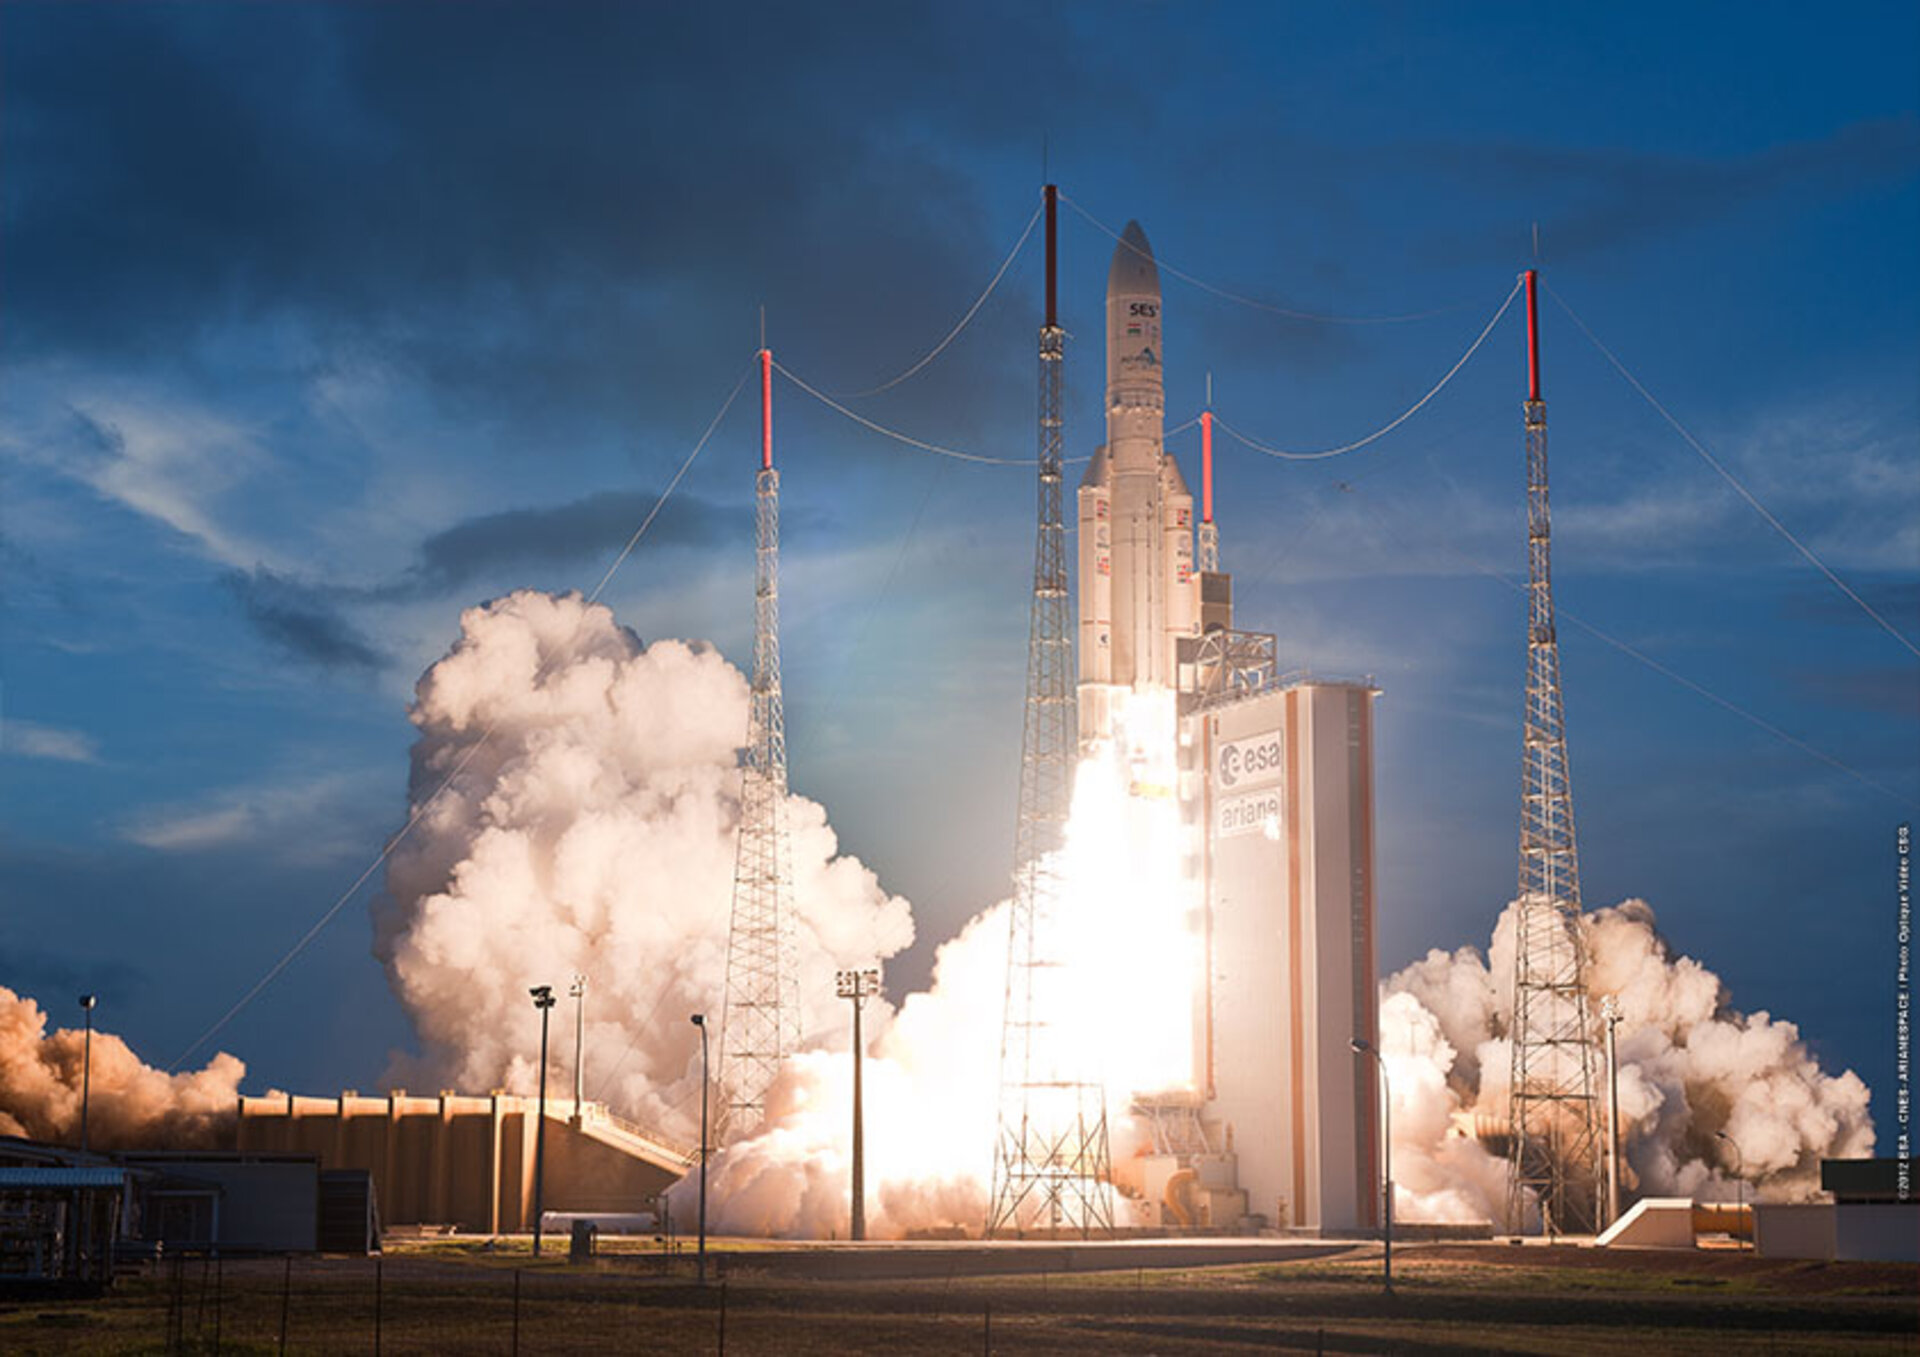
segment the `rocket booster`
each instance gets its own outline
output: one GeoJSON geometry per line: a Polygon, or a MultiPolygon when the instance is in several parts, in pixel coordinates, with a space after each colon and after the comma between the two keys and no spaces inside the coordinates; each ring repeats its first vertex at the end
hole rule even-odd
{"type": "Polygon", "coordinates": [[[1138,222],[1130,222],[1115,250],[1110,269],[1106,302],[1107,442],[1097,450],[1078,490],[1079,666],[1080,733],[1083,744],[1111,735],[1115,702],[1128,690],[1174,684],[1176,640],[1196,630],[1197,600],[1193,569],[1192,497],[1172,457],[1164,450],[1164,384],[1159,280],[1150,245],[1138,222]]]}

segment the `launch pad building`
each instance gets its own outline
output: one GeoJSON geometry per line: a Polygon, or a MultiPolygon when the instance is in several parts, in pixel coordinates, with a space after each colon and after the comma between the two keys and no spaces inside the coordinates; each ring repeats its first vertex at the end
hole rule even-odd
{"type": "Polygon", "coordinates": [[[1351,1049],[1354,1036],[1373,1041],[1377,1026],[1372,757],[1374,688],[1368,683],[1288,678],[1262,667],[1257,685],[1209,694],[1210,670],[1232,648],[1269,650],[1273,638],[1218,631],[1191,643],[1180,733],[1182,807],[1194,832],[1202,881],[1202,973],[1195,988],[1195,1082],[1206,1118],[1236,1150],[1238,1185],[1247,1194],[1249,1214],[1278,1227],[1331,1232],[1379,1225],[1381,1161],[1377,1085],[1370,1058],[1351,1049]]]}

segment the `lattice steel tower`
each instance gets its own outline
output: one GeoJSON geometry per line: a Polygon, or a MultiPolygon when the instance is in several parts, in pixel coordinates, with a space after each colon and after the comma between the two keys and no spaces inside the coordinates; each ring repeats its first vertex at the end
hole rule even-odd
{"type": "Polygon", "coordinates": [[[1070,807],[1078,741],[1063,513],[1063,365],[1065,333],[1057,323],[1056,187],[1045,186],[1046,305],[1039,341],[1038,515],[1021,780],[1000,1072],[999,1116],[987,1234],[1112,1230],[1110,1167],[1103,1087],[1073,1066],[1077,1053],[1062,1049],[1060,968],[1053,928],[1061,901],[1059,851],[1070,807]]]}
{"type": "Polygon", "coordinates": [[[1601,1137],[1597,1134],[1594,1083],[1594,1035],[1586,987],[1586,965],[1579,927],[1581,904],[1551,580],[1546,413],[1540,387],[1535,271],[1524,273],[1528,323],[1529,397],[1524,407],[1528,476],[1529,581],[1527,671],[1517,927],[1511,1043],[1511,1155],[1507,1209],[1509,1228],[1521,1231],[1529,1191],[1539,1200],[1545,1233],[1591,1233],[1601,1227],[1601,1137]]]}
{"type": "Polygon", "coordinates": [[[748,736],[742,759],[742,792],[728,952],[720,1077],[724,1090],[719,1138],[726,1139],[754,1129],[763,1118],[765,1093],[783,1059],[798,1047],[800,1029],[791,858],[787,819],[788,774],[778,630],[779,474],[772,462],[771,415],[771,352],[760,350],[762,413],[761,466],[756,478],[756,555],[754,657],[748,736]]]}

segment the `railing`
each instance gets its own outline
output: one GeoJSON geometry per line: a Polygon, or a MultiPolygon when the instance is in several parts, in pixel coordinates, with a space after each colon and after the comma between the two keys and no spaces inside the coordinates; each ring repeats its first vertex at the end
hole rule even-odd
{"type": "Polygon", "coordinates": [[[655,1130],[617,1115],[603,1105],[590,1103],[585,1106],[592,1120],[603,1121],[628,1136],[646,1143],[664,1157],[676,1160],[687,1167],[698,1162],[698,1148],[679,1144],[655,1130]]]}

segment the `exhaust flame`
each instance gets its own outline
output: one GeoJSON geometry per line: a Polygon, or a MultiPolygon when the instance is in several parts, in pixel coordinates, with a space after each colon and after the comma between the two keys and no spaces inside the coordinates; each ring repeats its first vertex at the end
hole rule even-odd
{"type": "MultiPolygon", "coordinates": [[[[1180,825],[1174,789],[1173,697],[1165,692],[1137,695],[1128,705],[1115,740],[1080,764],[1065,842],[1049,865],[1061,892],[1040,944],[1049,963],[1036,976],[1035,1019],[1051,1048],[1036,1054],[1061,1078],[1100,1083],[1105,1091],[1113,1158],[1126,1157],[1142,1137],[1126,1114],[1133,1094],[1188,1086],[1192,1067],[1190,978],[1197,964],[1192,883],[1181,875],[1180,825]]],[[[877,1239],[925,1231],[979,1231],[987,1212],[999,1090],[998,1041],[1007,979],[1008,902],[980,914],[938,952],[931,990],[910,996],[879,1030],[866,1071],[868,1233],[877,1239]]],[[[710,1216],[721,1230],[795,1237],[828,1237],[846,1228],[851,1069],[847,1055],[815,1051],[791,1062],[760,1133],[726,1148],[709,1167],[710,1216]]],[[[845,1052],[844,1021],[824,1039],[845,1052]]]]}

